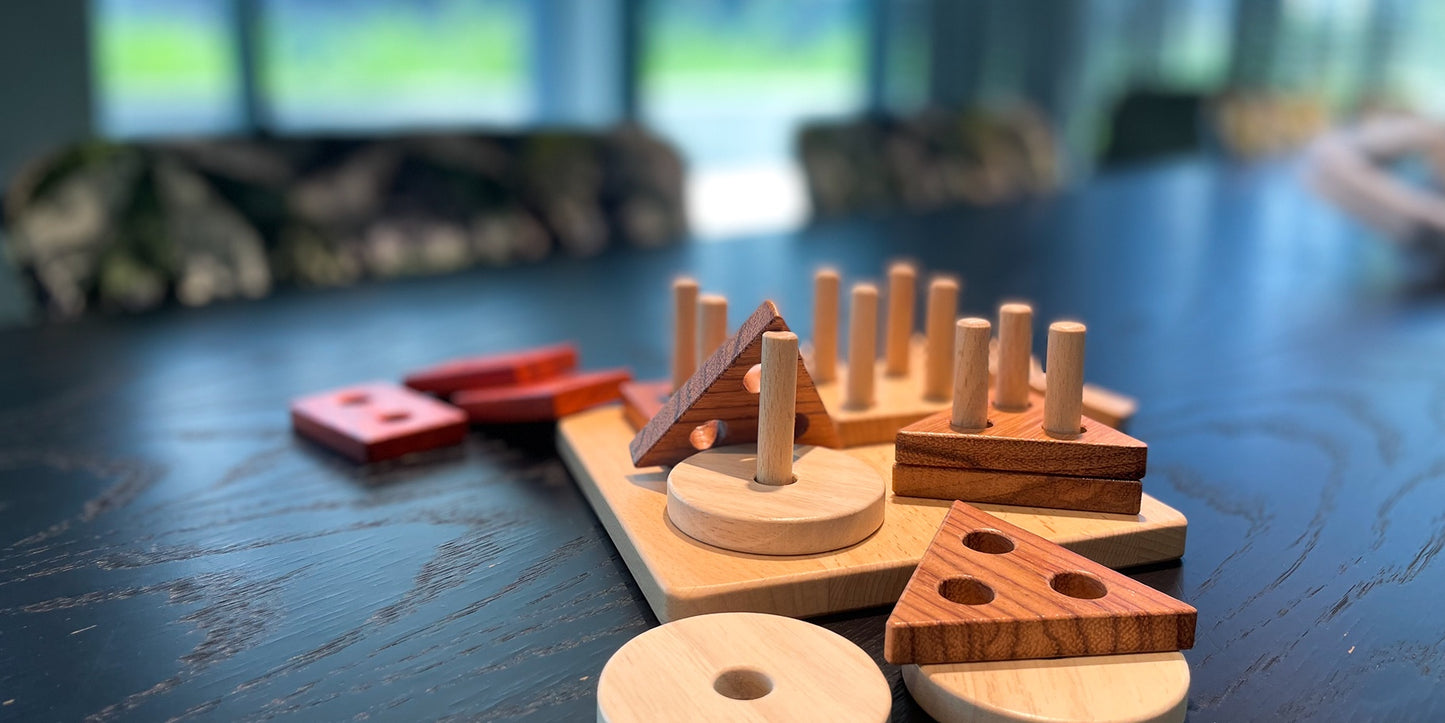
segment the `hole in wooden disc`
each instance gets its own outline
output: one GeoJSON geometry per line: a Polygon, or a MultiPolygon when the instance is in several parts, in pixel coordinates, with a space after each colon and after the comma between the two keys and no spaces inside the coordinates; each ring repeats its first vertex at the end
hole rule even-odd
{"type": "Polygon", "coordinates": [[[795,414],[794,433],[794,440],[801,438],[807,432],[809,425],[809,418],[805,415],[801,413],[795,414]]]}
{"type": "Polygon", "coordinates": [[[976,530],[963,536],[962,541],[965,546],[973,550],[989,554],[1001,554],[1013,551],[1015,546],[1011,539],[1001,533],[990,530],[976,530]]]}
{"type": "Polygon", "coordinates": [[[939,595],[952,602],[967,605],[981,605],[991,602],[994,598],[994,591],[986,584],[974,578],[965,576],[946,579],[939,584],[939,595]]]}
{"type": "Polygon", "coordinates": [[[746,372],[743,378],[743,385],[746,390],[753,394],[760,394],[761,364],[755,364],[746,372]]]}
{"type": "Polygon", "coordinates": [[[689,435],[689,441],[696,450],[703,451],[711,448],[727,437],[727,424],[722,420],[709,420],[693,429],[689,435]]]}
{"type": "Polygon", "coordinates": [[[1103,597],[1107,594],[1107,587],[1103,582],[1093,575],[1082,572],[1063,572],[1055,575],[1050,581],[1051,588],[1063,595],[1079,599],[1097,599],[1103,597]]]}
{"type": "Polygon", "coordinates": [[[380,416],[381,421],[388,423],[395,423],[407,420],[412,416],[409,412],[401,411],[395,411],[386,413],[380,416]]]}
{"type": "Polygon", "coordinates": [[[357,392],[346,394],[338,398],[339,405],[347,406],[355,406],[364,404],[369,401],[369,396],[364,393],[357,392]]]}
{"type": "Polygon", "coordinates": [[[714,689],[720,694],[728,698],[736,700],[754,700],[767,695],[773,690],[773,684],[770,678],[762,672],[743,668],[724,671],[714,682],[714,689]]]}

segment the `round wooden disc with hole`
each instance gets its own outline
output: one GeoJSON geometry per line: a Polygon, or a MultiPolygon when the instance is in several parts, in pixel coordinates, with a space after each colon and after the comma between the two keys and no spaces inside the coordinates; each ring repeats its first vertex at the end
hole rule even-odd
{"type": "Polygon", "coordinates": [[[885,483],[876,471],[856,457],[834,450],[806,445],[794,447],[793,468],[795,483],[776,487],[755,482],[757,448],[752,445],[733,445],[699,452],[673,467],[667,479],[667,514],[672,523],[685,534],[707,544],[734,551],[772,555],[795,555],[825,552],[850,546],[870,536],[884,521],[885,483]]]}
{"type": "Polygon", "coordinates": [[[802,720],[878,722],[888,720],[892,703],[891,687],[870,656],[850,641],[822,627],[786,617],[756,613],[720,613],[681,619],[642,633],[619,649],[605,665],[598,682],[598,720],[614,723],[637,721],[774,721],[802,720]]]}
{"type": "Polygon", "coordinates": [[[1041,723],[1084,721],[1109,721],[1117,723],[1171,722],[1184,721],[1191,673],[1182,653],[1158,653],[976,663],[902,666],[903,678],[912,696],[926,712],[943,723],[1022,721],[1041,723]]]}

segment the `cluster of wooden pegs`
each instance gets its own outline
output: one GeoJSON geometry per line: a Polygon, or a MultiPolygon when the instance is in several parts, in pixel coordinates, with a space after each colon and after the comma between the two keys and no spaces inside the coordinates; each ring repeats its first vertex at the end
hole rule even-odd
{"type": "Polygon", "coordinates": [[[630,382],[622,386],[621,393],[625,417],[634,428],[640,428],[658,413],[669,396],[680,387],[695,373],[700,361],[712,355],[729,336],[727,298],[720,294],[701,294],[698,282],[690,277],[683,277],[673,281],[673,344],[670,380],[630,382]]]}

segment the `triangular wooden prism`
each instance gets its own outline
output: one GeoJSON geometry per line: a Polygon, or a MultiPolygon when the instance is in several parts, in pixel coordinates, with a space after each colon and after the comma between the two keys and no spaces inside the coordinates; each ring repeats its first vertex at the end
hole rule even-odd
{"type": "MultiPolygon", "coordinates": [[[[630,444],[632,460],[636,466],[673,465],[699,451],[716,446],[757,441],[759,395],[746,389],[743,379],[750,369],[761,362],[762,334],[768,331],[788,331],[787,326],[773,301],[764,301],[742,325],[738,332],[724,342],[668,400],[661,410],[639,431],[630,444]]],[[[796,443],[838,447],[836,431],[799,354],[795,435],[796,443]]]]}
{"type": "Polygon", "coordinates": [[[1197,612],[1193,607],[962,502],[955,502],[920,562],[888,620],[885,635],[885,657],[891,664],[931,664],[1173,651],[1193,647],[1197,612]]]}
{"type": "Polygon", "coordinates": [[[951,428],[951,411],[940,412],[901,429],[896,436],[896,460],[898,464],[1035,473],[1069,476],[1130,480],[1143,479],[1147,465],[1147,444],[1088,417],[1083,418],[1083,432],[1076,439],[1061,439],[1051,436],[1043,430],[1043,396],[1031,395],[1031,406],[1020,412],[1004,412],[991,408],[989,412],[990,427],[975,433],[960,432],[951,428]]]}

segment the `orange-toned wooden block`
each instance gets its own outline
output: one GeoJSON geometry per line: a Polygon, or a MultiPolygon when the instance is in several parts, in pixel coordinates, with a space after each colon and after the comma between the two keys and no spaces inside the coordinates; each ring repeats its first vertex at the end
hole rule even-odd
{"type": "Polygon", "coordinates": [[[895,464],[892,471],[892,487],[895,495],[982,503],[1133,515],[1140,511],[1143,493],[1141,481],[1085,477],[1069,477],[1037,473],[937,467],[895,464]]]}
{"type": "Polygon", "coordinates": [[[1043,398],[1032,394],[1030,407],[1020,412],[1003,412],[990,407],[988,428],[976,433],[963,433],[951,428],[949,411],[937,413],[900,430],[896,437],[896,461],[901,464],[924,466],[978,469],[1114,479],[1143,479],[1147,465],[1147,444],[1085,416],[1081,435],[1073,439],[1059,439],[1043,430],[1043,398]]]}
{"type": "Polygon", "coordinates": [[[511,423],[549,421],[618,399],[620,385],[631,378],[627,369],[611,370],[571,374],[536,383],[516,386],[459,391],[452,396],[451,401],[465,412],[472,423],[511,423]]]}
{"type": "Polygon", "coordinates": [[[671,393],[671,383],[666,380],[628,382],[621,385],[620,393],[623,404],[625,418],[634,429],[641,429],[661,410],[671,393]]]}
{"type": "Polygon", "coordinates": [[[1173,651],[1193,647],[1197,612],[1193,607],[962,502],[955,502],[915,571],[888,620],[885,633],[885,658],[892,664],[930,664],[1173,651]]]}
{"type": "Polygon", "coordinates": [[[406,376],[404,382],[409,388],[441,395],[447,395],[464,390],[528,384],[556,377],[575,369],[578,363],[578,353],[572,344],[564,344],[492,355],[470,357],[452,360],[414,372],[406,376]]]}
{"type": "Polygon", "coordinates": [[[460,443],[466,435],[466,415],[454,407],[431,397],[387,382],[373,382],[315,394],[294,400],[290,410],[293,427],[297,432],[358,462],[373,462],[460,443]]]}

